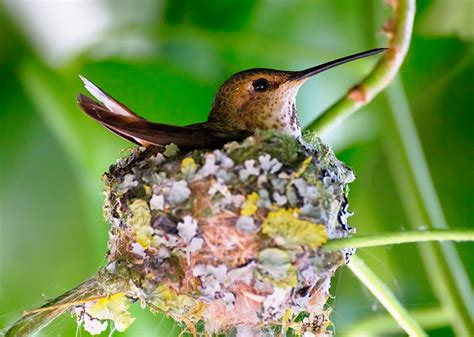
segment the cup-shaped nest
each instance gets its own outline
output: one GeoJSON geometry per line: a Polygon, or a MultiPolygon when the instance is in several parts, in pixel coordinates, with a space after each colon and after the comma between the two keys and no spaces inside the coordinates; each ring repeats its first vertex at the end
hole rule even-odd
{"type": "Polygon", "coordinates": [[[185,324],[193,331],[200,325],[207,334],[227,332],[233,329],[243,336],[250,335],[269,327],[277,327],[281,330],[291,329],[298,334],[324,334],[329,332],[329,309],[325,304],[329,295],[330,280],[336,270],[350,255],[349,251],[321,252],[320,247],[329,239],[347,237],[352,231],[347,224],[347,185],[354,177],[351,170],[335,158],[333,152],[316,138],[304,144],[295,138],[272,132],[260,133],[241,142],[229,143],[221,149],[184,152],[171,145],[164,151],[154,148],[134,148],[104,175],[106,200],[103,212],[110,226],[108,262],[106,273],[124,281],[124,294],[151,310],[162,312],[185,324]]]}

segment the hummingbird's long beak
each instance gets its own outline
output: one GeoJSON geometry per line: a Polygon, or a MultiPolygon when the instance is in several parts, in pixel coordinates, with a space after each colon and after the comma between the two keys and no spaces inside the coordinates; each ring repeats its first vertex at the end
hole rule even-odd
{"type": "Polygon", "coordinates": [[[305,79],[322,72],[342,64],[366,57],[386,51],[389,48],[378,48],[370,50],[351,55],[341,58],[319,65],[300,71],[295,71],[289,78],[290,81],[300,80],[305,79]]]}

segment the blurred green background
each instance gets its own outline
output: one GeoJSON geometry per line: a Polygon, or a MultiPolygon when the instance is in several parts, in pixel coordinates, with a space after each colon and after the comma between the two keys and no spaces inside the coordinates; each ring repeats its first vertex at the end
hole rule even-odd
{"type": "MultiPolygon", "coordinates": [[[[232,73],[251,67],[265,67],[296,70],[363,50],[386,45],[386,40],[380,29],[392,12],[381,0],[344,0],[134,1],[7,1],[0,2],[0,144],[1,148],[0,177],[0,327],[5,327],[19,317],[24,309],[32,308],[74,286],[94,273],[104,261],[108,226],[102,219],[101,175],[129,144],[106,130],[81,113],[75,103],[75,94],[84,92],[77,74],[84,75],[140,114],[155,121],[182,125],[205,120],[216,88],[232,73]]],[[[344,161],[355,170],[358,179],[351,185],[351,209],[356,213],[349,221],[361,235],[429,226],[419,199],[409,188],[416,185],[404,156],[394,112],[408,102],[442,208],[430,203],[451,228],[472,228],[473,213],[474,103],[474,0],[419,1],[412,44],[397,86],[397,95],[388,98],[383,94],[324,138],[344,161]]],[[[360,249],[358,253],[388,285],[409,310],[436,309],[441,301],[434,294],[429,280],[436,276],[422,260],[416,245],[403,245],[386,248],[360,249]]],[[[319,75],[304,86],[297,98],[301,124],[306,125],[368,72],[377,57],[358,61],[319,75]]],[[[386,312],[346,268],[336,274],[332,289],[334,308],[332,316],[338,335],[345,336],[356,325],[386,312]]],[[[169,319],[152,315],[135,305],[132,310],[138,319],[123,336],[176,336],[180,329],[169,319]]],[[[45,332],[45,336],[73,336],[76,332],[75,321],[66,315],[52,324],[45,332]]],[[[464,243],[455,245],[472,281],[474,275],[472,259],[474,247],[464,243]]],[[[446,336],[454,335],[445,319],[430,323],[429,335],[446,336]]]]}

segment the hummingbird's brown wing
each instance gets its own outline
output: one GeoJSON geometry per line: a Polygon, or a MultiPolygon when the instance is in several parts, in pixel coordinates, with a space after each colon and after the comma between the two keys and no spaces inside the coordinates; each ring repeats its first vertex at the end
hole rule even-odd
{"type": "Polygon", "coordinates": [[[209,148],[218,147],[232,140],[240,140],[250,135],[250,133],[243,131],[233,131],[221,130],[208,123],[202,123],[185,126],[175,126],[150,122],[137,115],[125,106],[83,77],[81,76],[86,88],[100,103],[93,100],[83,94],[79,94],[77,100],[79,105],[84,112],[108,129],[120,136],[139,145],[146,146],[152,145],[159,146],[164,146],[168,144],[173,143],[183,148],[209,148]]]}

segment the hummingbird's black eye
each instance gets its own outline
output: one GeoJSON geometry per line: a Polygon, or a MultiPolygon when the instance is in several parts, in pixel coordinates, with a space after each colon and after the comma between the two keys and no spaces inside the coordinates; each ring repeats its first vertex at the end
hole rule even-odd
{"type": "Polygon", "coordinates": [[[254,81],[253,81],[252,85],[255,91],[258,92],[262,92],[267,90],[270,86],[270,84],[268,80],[264,78],[260,78],[254,81]]]}

